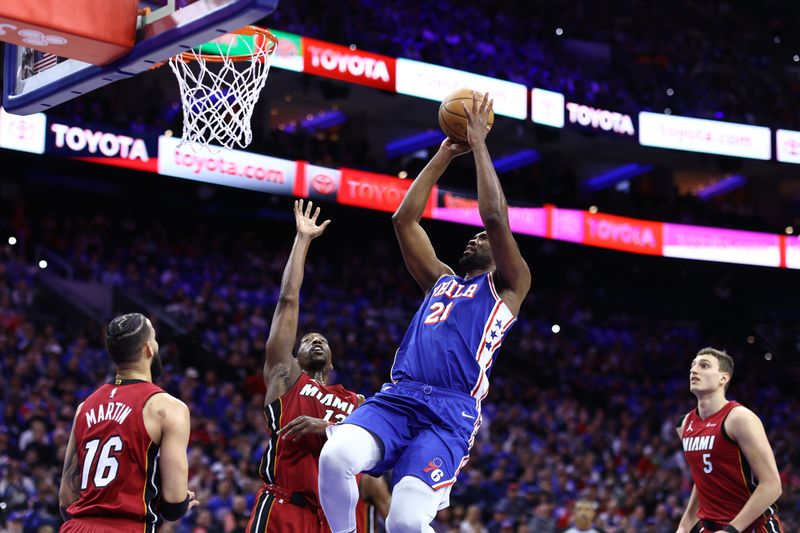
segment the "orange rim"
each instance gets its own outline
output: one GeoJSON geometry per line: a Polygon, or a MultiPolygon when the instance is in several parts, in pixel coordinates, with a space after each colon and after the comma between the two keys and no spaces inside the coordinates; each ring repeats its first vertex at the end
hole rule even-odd
{"type": "Polygon", "coordinates": [[[268,46],[263,49],[254,50],[254,53],[228,56],[223,56],[192,51],[183,52],[178,55],[183,61],[188,62],[201,58],[210,62],[222,62],[229,61],[238,62],[251,60],[255,57],[265,55],[271,55],[275,50],[278,44],[278,40],[271,32],[266,29],[250,25],[229,33],[244,35],[260,35],[267,39],[269,43],[268,46]]]}

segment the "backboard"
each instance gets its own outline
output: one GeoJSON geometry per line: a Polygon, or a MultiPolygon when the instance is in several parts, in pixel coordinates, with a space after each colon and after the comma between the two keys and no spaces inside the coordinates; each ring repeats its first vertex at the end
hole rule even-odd
{"type": "Polygon", "coordinates": [[[73,59],[58,58],[32,49],[5,43],[3,77],[3,107],[7,112],[23,115],[45,111],[59,104],[119,80],[134,76],[151,68],[182,52],[259,20],[274,11],[279,0],[164,0],[160,2],[139,0],[140,8],[148,10],[138,17],[136,45],[127,54],[105,66],[99,66],[73,59]]]}

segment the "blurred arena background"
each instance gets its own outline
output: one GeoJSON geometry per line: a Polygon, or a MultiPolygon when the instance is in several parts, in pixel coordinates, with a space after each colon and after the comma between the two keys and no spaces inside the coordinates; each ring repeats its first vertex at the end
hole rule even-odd
{"type": "MultiPolygon", "coordinates": [[[[0,119],[0,367],[0,531],[43,532],[58,529],[58,481],[74,409],[112,371],[103,349],[103,326],[115,313],[146,312],[158,331],[167,370],[160,384],[191,407],[190,484],[204,504],[164,532],[242,532],[258,487],[257,464],[263,450],[263,347],[294,229],[291,205],[296,193],[313,199],[334,222],[310,253],[301,306],[301,332],[319,328],[333,343],[336,382],[370,397],[386,379],[394,352],[421,296],[400,257],[388,213],[443,138],[436,121],[438,102],[424,92],[384,81],[381,58],[402,58],[519,84],[525,88],[520,118],[498,113],[488,142],[510,205],[529,209],[533,230],[519,222],[518,242],[533,272],[533,287],[494,373],[478,442],[454,489],[451,508],[439,512],[435,531],[552,532],[570,526],[576,500],[594,502],[596,526],[610,533],[674,533],[692,486],[673,427],[696,403],[688,388],[688,363],[700,347],[726,348],[738,364],[729,396],[754,409],[765,424],[784,484],[779,510],[786,532],[800,531],[800,239],[800,113],[800,10],[790,1],[646,3],[578,2],[568,6],[545,1],[476,3],[284,0],[260,25],[279,31],[283,47],[252,117],[254,140],[246,152],[203,153],[177,148],[182,119],[177,82],[167,68],[141,73],[22,120],[4,112],[0,119]],[[756,144],[761,130],[737,129],[731,151],[683,144],[680,151],[642,140],[643,120],[678,116],[769,128],[766,158],[756,144]],[[668,224],[756,232],[776,249],[747,233],[691,258],[667,257],[661,233],[668,224]],[[557,210],[581,215],[581,238],[560,238],[554,223],[557,210]],[[537,106],[535,88],[560,95],[561,128],[537,106]]],[[[460,209],[474,207],[475,182],[471,159],[461,158],[439,182],[441,219],[424,222],[445,261],[454,264],[475,227],[446,220],[470,220],[460,209]]]]}

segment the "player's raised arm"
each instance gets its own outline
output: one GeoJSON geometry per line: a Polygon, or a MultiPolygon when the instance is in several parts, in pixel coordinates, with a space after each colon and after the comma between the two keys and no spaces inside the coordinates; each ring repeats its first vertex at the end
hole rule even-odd
{"type": "Polygon", "coordinates": [[[266,358],[263,373],[268,392],[265,398],[265,406],[288,389],[299,378],[301,371],[292,354],[297,332],[300,289],[303,281],[306,257],[311,241],[323,233],[330,221],[328,219],[317,226],[317,221],[320,211],[319,207],[312,213],[313,203],[309,201],[304,211],[303,200],[297,200],[294,205],[294,209],[297,231],[293,246],[283,274],[278,302],[274,313],[269,335],[266,345],[266,358]]]}
{"type": "Polygon", "coordinates": [[[419,223],[433,188],[436,183],[453,158],[468,152],[470,148],[466,143],[458,143],[448,138],[443,141],[440,148],[416,178],[392,218],[394,227],[406,266],[423,291],[427,292],[442,274],[453,274],[452,269],[438,259],[428,236],[419,223]]]}
{"type": "Polygon", "coordinates": [[[750,525],[771,506],[780,496],[782,492],[782,485],[773,452],[761,421],[753,412],[740,405],[732,410],[724,423],[724,429],[728,434],[738,445],[747,460],[755,477],[758,481],[758,485],[742,509],[731,522],[731,525],[742,531],[750,525]]]}
{"type": "Polygon", "coordinates": [[[66,449],[59,490],[59,506],[62,517],[65,521],[69,518],[66,509],[79,498],[80,492],[80,477],[81,473],[79,468],[78,457],[75,441],[75,422],[80,415],[82,404],[77,408],[66,449]]]}
{"type": "Polygon", "coordinates": [[[476,165],[479,212],[486,231],[496,268],[496,282],[503,298],[511,311],[516,315],[531,286],[531,274],[528,266],[522,257],[509,226],[507,203],[485,142],[486,136],[489,130],[488,118],[492,108],[492,103],[487,92],[481,100],[479,93],[474,93],[471,107],[465,104],[464,107],[468,122],[468,140],[473,151],[476,165]]]}

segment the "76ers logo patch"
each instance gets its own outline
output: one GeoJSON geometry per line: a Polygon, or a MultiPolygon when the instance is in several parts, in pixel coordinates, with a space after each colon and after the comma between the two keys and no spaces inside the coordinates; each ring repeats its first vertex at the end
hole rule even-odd
{"type": "Polygon", "coordinates": [[[443,462],[441,458],[437,457],[429,461],[427,466],[423,470],[424,473],[429,473],[430,477],[432,481],[437,482],[441,480],[444,475],[443,471],[441,469],[443,462]]]}

